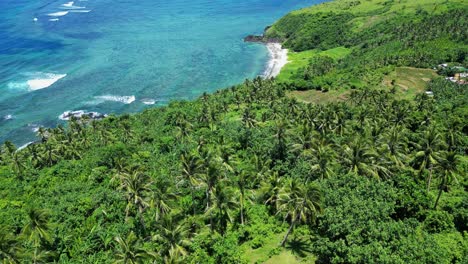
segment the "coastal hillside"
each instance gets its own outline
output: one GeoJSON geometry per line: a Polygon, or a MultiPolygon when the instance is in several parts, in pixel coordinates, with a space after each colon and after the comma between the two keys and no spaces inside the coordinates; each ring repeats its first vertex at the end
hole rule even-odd
{"type": "MultiPolygon", "coordinates": [[[[396,72],[397,67],[433,68],[446,62],[453,62],[460,66],[467,65],[466,56],[468,48],[468,22],[467,18],[468,8],[466,1],[373,1],[334,1],[293,12],[281,19],[266,31],[266,38],[280,39],[284,41],[284,46],[292,51],[291,62],[284,70],[278,79],[289,83],[294,82],[295,88],[304,90],[335,91],[341,89],[341,93],[349,88],[388,87],[382,80],[396,72]]],[[[400,89],[403,96],[409,91],[400,89]]]]}
{"type": "Polygon", "coordinates": [[[289,62],[275,79],[257,78],[201,97],[193,101],[175,101],[163,107],[148,109],[138,114],[112,115],[99,120],[90,116],[72,117],[66,126],[39,129],[37,142],[20,149],[8,141],[0,147],[0,263],[421,263],[468,263],[468,87],[466,83],[468,43],[467,4],[463,1],[418,0],[414,1],[336,0],[293,12],[267,29],[263,38],[280,40],[289,51],[289,62]]]}

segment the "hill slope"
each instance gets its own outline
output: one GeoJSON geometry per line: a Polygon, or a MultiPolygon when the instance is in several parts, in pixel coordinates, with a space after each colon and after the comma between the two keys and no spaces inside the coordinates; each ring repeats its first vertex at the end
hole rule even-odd
{"type": "MultiPolygon", "coordinates": [[[[338,0],[291,13],[272,27],[266,35],[284,37],[285,45],[297,51],[291,58],[296,58],[300,65],[291,64],[277,80],[252,80],[191,102],[174,102],[166,107],[150,109],[135,115],[111,116],[101,121],[72,119],[68,126],[39,130],[40,142],[19,151],[8,141],[0,149],[0,262],[7,263],[370,263],[466,263],[468,254],[468,178],[468,127],[468,91],[465,86],[438,77],[433,70],[413,68],[448,62],[452,65],[466,64],[466,5],[461,1],[358,1],[338,0]],[[321,104],[302,103],[292,96],[310,88],[318,89],[311,92],[340,97],[343,102],[321,104]],[[422,90],[431,90],[433,97],[426,95],[422,90]],[[404,94],[405,87],[413,92],[404,94]]],[[[455,68],[438,69],[440,74],[452,75],[455,68]]]]}

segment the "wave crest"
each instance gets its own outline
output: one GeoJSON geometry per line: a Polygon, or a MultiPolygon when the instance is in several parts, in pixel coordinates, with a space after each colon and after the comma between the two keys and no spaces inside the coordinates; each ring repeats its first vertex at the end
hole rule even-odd
{"type": "Polygon", "coordinates": [[[69,12],[70,11],[59,11],[61,12],[50,13],[46,15],[54,17],[59,17],[67,15],[69,12]]]}
{"type": "Polygon", "coordinates": [[[31,91],[33,91],[43,89],[48,87],[52,85],[59,80],[67,76],[67,74],[62,74],[46,73],[39,72],[31,74],[27,74],[28,78],[29,79],[23,82],[11,82],[7,84],[7,87],[11,89],[25,89],[31,91]]]}
{"type": "Polygon", "coordinates": [[[105,101],[116,102],[125,104],[129,104],[133,103],[136,99],[136,97],[132,95],[130,96],[124,96],[108,95],[104,95],[102,96],[97,96],[93,97],[99,102],[97,103],[101,103],[105,101]]]}

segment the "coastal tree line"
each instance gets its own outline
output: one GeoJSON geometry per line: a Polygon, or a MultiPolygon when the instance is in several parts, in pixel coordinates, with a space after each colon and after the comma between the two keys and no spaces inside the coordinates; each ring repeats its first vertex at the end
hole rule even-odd
{"type": "Polygon", "coordinates": [[[216,263],[241,262],[247,260],[241,254],[243,246],[259,247],[266,242],[263,237],[276,233],[282,234],[277,247],[287,246],[291,238],[305,237],[315,245],[312,249],[322,263],[341,262],[353,256],[358,262],[369,258],[379,262],[397,246],[402,254],[389,257],[389,261],[416,261],[404,257],[403,251],[423,256],[427,262],[461,261],[467,247],[458,246],[440,254],[439,234],[449,232],[455,244],[464,240],[461,232],[466,231],[466,150],[466,91],[444,80],[433,81],[430,85],[434,98],[422,94],[412,102],[394,99],[390,93],[382,91],[354,91],[347,102],[324,105],[303,104],[285,96],[284,87],[274,82],[257,79],[212,95],[204,95],[196,102],[176,102],[165,108],[148,110],[136,116],[111,117],[102,121],[74,120],[65,128],[44,129],[40,131],[41,141],[17,152],[12,143],[4,143],[1,154],[2,191],[2,215],[1,256],[8,264],[27,259],[37,264],[55,260],[108,261],[127,263],[143,263],[150,260],[167,263],[209,261],[216,263]],[[424,235],[415,237],[409,230],[418,229],[424,235]],[[355,235],[353,230],[360,228],[364,234],[355,235]],[[343,250],[343,243],[356,245],[343,250]],[[382,246],[382,239],[388,240],[388,246],[382,246]],[[379,237],[388,231],[389,237],[379,237]],[[368,251],[379,244],[379,249],[368,251]],[[340,256],[333,253],[340,249],[340,256]]]}
{"type": "Polygon", "coordinates": [[[352,52],[340,60],[325,56],[314,57],[286,83],[257,78],[210,95],[205,93],[196,101],[179,101],[131,115],[110,116],[102,120],[72,118],[66,125],[38,130],[38,141],[20,150],[9,141],[0,146],[0,262],[5,263],[234,263],[262,262],[287,250],[300,258],[321,263],[464,263],[468,254],[467,136],[468,94],[464,86],[435,77],[426,88],[433,96],[421,92],[413,98],[399,99],[391,90],[380,87],[383,76],[397,66],[429,67],[444,62],[466,63],[466,12],[449,10],[440,14],[417,12],[415,20],[400,14],[359,33],[352,32],[348,22],[356,16],[352,13],[287,16],[274,27],[287,46],[296,50],[323,49],[345,46],[352,52]],[[290,90],[305,89],[329,90],[350,88],[346,101],[325,104],[303,103],[291,96],[290,90]]]}

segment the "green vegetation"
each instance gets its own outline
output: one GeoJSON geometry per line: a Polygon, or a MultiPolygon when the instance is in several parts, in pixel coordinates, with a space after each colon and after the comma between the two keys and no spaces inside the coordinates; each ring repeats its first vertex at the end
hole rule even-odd
{"type": "Polygon", "coordinates": [[[313,7],[290,13],[269,28],[266,34],[267,38],[279,38],[284,40],[284,46],[292,51],[289,65],[287,65],[277,80],[290,84],[292,89],[327,91],[335,89],[361,89],[379,86],[382,80],[395,71],[395,67],[431,68],[442,63],[451,62],[467,64],[466,57],[468,46],[467,20],[468,4],[464,1],[438,1],[434,0],[418,1],[341,0],[329,2],[313,7]],[[317,67],[317,58],[327,57],[334,60],[331,69],[321,74],[311,75],[310,70],[317,67]]]}
{"type": "Polygon", "coordinates": [[[466,4],[460,1],[420,0],[416,1],[338,0],[312,8],[293,12],[273,26],[268,32],[285,38],[285,45],[297,50],[290,57],[291,62],[276,80],[255,79],[210,95],[205,94],[193,102],[181,101],[133,115],[111,116],[103,120],[72,119],[67,126],[38,130],[40,141],[20,150],[8,141],[0,147],[0,262],[5,263],[466,263],[468,254],[468,130],[468,91],[465,86],[439,78],[433,70],[416,68],[436,65],[442,62],[466,65],[466,4]],[[424,90],[432,91],[433,96],[425,95],[424,90]]]}

